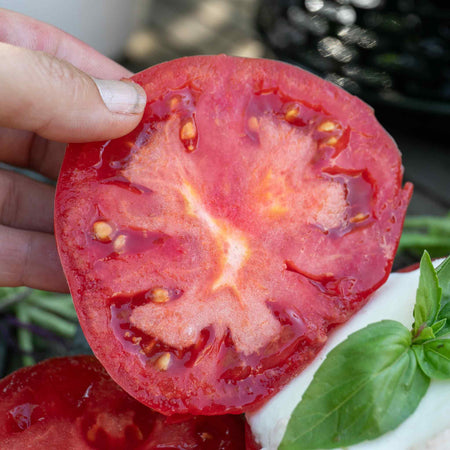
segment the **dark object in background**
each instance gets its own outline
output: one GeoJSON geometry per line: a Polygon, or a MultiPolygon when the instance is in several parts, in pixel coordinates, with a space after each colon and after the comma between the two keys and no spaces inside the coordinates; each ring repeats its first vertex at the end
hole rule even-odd
{"type": "Polygon", "coordinates": [[[438,131],[450,117],[450,2],[444,0],[261,0],[257,18],[257,26],[266,43],[278,58],[301,66],[335,83],[376,107],[381,116],[397,114],[399,109],[409,113],[408,127],[420,122],[423,127],[423,117],[427,118],[425,125],[438,131]]]}

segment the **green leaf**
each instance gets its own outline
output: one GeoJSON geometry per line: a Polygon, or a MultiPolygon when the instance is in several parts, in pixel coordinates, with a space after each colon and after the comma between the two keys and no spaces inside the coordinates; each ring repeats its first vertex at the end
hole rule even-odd
{"type": "Polygon", "coordinates": [[[450,255],[436,268],[436,272],[438,276],[439,283],[443,291],[443,296],[447,297],[447,301],[450,301],[450,255]]]}
{"type": "Polygon", "coordinates": [[[439,320],[433,324],[431,328],[432,328],[433,334],[435,335],[441,331],[447,323],[447,319],[445,318],[440,320],[439,320]]]}
{"type": "Polygon", "coordinates": [[[439,320],[436,322],[430,327],[426,327],[421,330],[419,335],[416,336],[413,340],[413,344],[418,344],[426,341],[429,340],[435,339],[437,334],[441,332],[441,331],[447,323],[447,319],[446,318],[439,320]]]}
{"type": "Polygon", "coordinates": [[[438,337],[450,333],[450,257],[448,257],[437,267],[436,271],[438,278],[439,284],[442,290],[441,301],[441,309],[438,315],[438,319],[447,319],[446,323],[442,329],[439,332],[438,337]]]}
{"type": "Polygon", "coordinates": [[[316,373],[313,380],[292,415],[281,444],[279,448],[283,450],[296,450],[338,448],[356,444],[362,441],[374,439],[402,423],[416,408],[428,388],[429,379],[418,367],[416,358],[411,348],[411,335],[407,328],[395,321],[385,320],[370,325],[354,333],[331,351],[316,373]]]}
{"type": "Polygon", "coordinates": [[[446,323],[445,324],[436,334],[437,337],[441,337],[450,333],[450,304],[447,304],[443,307],[442,307],[438,317],[438,319],[446,319],[446,323]]]}
{"type": "Polygon", "coordinates": [[[413,345],[413,349],[420,367],[427,376],[434,379],[450,379],[450,339],[436,339],[434,340],[428,341],[420,345],[413,345]]]}
{"type": "Polygon", "coordinates": [[[413,340],[413,343],[418,344],[426,341],[435,338],[435,333],[434,335],[433,327],[424,327],[420,332],[413,340]]]}
{"type": "Polygon", "coordinates": [[[413,328],[416,339],[418,338],[423,328],[428,326],[432,326],[436,319],[440,310],[441,290],[436,272],[433,266],[429,255],[427,251],[424,251],[420,264],[420,271],[419,284],[416,296],[416,302],[414,308],[414,321],[413,328]]]}

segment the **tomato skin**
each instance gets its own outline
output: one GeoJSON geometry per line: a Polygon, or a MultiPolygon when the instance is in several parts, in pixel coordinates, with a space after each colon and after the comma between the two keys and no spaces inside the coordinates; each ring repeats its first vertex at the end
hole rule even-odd
{"type": "Polygon", "coordinates": [[[416,263],[406,267],[400,268],[402,269],[397,270],[398,273],[406,273],[411,272],[420,268],[420,262],[418,262],[416,263]]]}
{"type": "Polygon", "coordinates": [[[45,448],[52,449],[134,449],[138,450],[171,449],[244,450],[244,420],[238,416],[204,417],[183,416],[168,418],[151,410],[130,397],[110,378],[96,359],[90,356],[77,357],[51,359],[34,366],[21,369],[0,381],[1,400],[0,405],[0,440],[2,447],[14,450],[45,448]]]}
{"type": "Polygon", "coordinates": [[[83,330],[93,350],[112,377],[136,399],[165,414],[214,414],[237,413],[256,408],[302,370],[322,347],[330,330],[348,319],[387,278],[398,243],[405,212],[412,190],[411,185],[401,186],[403,170],[396,145],[375,120],[372,110],[358,99],[302,70],[279,62],[218,56],[185,58],[156,66],[132,77],[147,91],[148,102],[142,123],[128,136],[109,142],[68,145],[58,185],[55,212],[55,230],[59,251],[83,330]]]}

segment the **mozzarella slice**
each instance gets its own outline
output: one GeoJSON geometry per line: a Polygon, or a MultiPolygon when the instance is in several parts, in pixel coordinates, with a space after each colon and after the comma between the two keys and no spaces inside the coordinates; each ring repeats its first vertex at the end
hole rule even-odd
{"type": "MultiPolygon", "coordinates": [[[[257,411],[246,415],[249,424],[256,440],[264,450],[276,450],[282,439],[292,413],[312,379],[314,374],[321,364],[329,351],[345,339],[348,335],[369,324],[385,319],[397,320],[410,329],[413,322],[413,310],[419,278],[419,270],[407,273],[392,273],[385,284],[374,294],[366,306],[361,309],[352,319],[333,333],[325,346],[313,362],[298,376],[294,379],[280,392],[257,411]]],[[[416,450],[421,449],[446,450],[450,449],[450,381],[441,381],[433,380],[425,396],[414,413],[396,429],[374,440],[361,443],[347,448],[353,450],[416,450]]],[[[442,261],[436,261],[435,267],[442,261]]]]}

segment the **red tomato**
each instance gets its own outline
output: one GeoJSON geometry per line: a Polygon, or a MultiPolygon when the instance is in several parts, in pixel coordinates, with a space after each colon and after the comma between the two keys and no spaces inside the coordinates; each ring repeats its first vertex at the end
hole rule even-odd
{"type": "Polygon", "coordinates": [[[81,323],[92,349],[114,379],[135,398],[162,413],[221,414],[254,408],[277,391],[311,361],[323,345],[331,328],[345,321],[364,304],[369,294],[384,282],[390,270],[412,188],[409,184],[402,189],[402,169],[399,151],[366,104],[333,85],[295,67],[280,62],[219,56],[198,56],[157,65],[133,77],[147,92],[148,102],[142,123],[129,135],[113,141],[68,146],[57,190],[56,205],[56,235],[62,260],[81,323]]]}
{"type": "Polygon", "coordinates": [[[145,407],[127,394],[110,378],[96,359],[90,356],[77,357],[51,359],[32,367],[23,368],[0,381],[0,436],[1,448],[10,450],[37,449],[73,450],[86,449],[114,449],[167,450],[171,449],[244,450],[244,419],[240,416],[180,416],[166,417],[145,407]]]}

